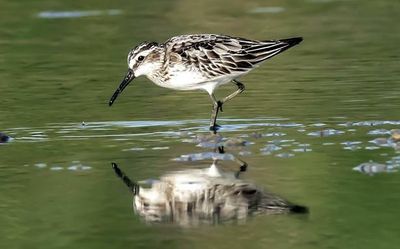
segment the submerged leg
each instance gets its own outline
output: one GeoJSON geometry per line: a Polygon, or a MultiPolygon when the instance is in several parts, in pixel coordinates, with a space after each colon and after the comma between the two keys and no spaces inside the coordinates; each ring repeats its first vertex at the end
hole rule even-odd
{"type": "Polygon", "coordinates": [[[222,99],[221,101],[216,100],[215,96],[212,93],[210,96],[213,102],[213,109],[210,122],[210,130],[215,132],[213,133],[216,134],[216,132],[220,126],[216,124],[217,117],[219,111],[223,111],[222,107],[224,103],[230,100],[240,93],[242,93],[243,92],[245,88],[244,84],[235,79],[231,81],[239,88],[236,91],[222,99]]]}
{"type": "Polygon", "coordinates": [[[210,121],[210,130],[211,132],[212,130],[215,135],[220,126],[216,124],[216,122],[219,110],[220,111],[222,111],[222,103],[221,101],[217,101],[214,95],[212,93],[210,96],[213,102],[213,108],[210,121]]]}

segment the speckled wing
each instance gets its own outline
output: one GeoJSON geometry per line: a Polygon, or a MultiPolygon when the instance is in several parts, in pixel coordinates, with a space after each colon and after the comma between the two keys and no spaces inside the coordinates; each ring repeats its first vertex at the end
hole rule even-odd
{"type": "Polygon", "coordinates": [[[272,57],[301,42],[302,38],[293,38],[281,40],[259,41],[212,34],[188,35],[174,37],[170,39],[165,43],[167,54],[171,55],[172,60],[165,62],[168,63],[180,62],[192,67],[198,68],[206,77],[210,78],[235,74],[235,75],[245,73],[267,59],[272,57]]]}

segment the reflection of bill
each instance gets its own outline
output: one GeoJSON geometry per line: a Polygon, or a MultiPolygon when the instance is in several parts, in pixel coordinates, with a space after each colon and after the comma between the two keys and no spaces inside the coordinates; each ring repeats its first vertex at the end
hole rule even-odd
{"type": "Polygon", "coordinates": [[[11,139],[11,137],[10,137],[5,134],[0,132],[0,143],[5,143],[10,141],[11,139]]]}
{"type": "MultiPolygon", "coordinates": [[[[113,163],[113,168],[116,173],[130,189],[134,195],[133,206],[136,213],[143,217],[146,222],[153,222],[176,223],[179,225],[188,226],[203,223],[217,223],[232,220],[242,220],[250,215],[259,214],[306,213],[309,211],[306,207],[293,204],[278,196],[264,191],[255,185],[238,179],[238,173],[228,173],[222,172],[214,162],[209,168],[203,169],[194,169],[172,172],[162,176],[159,180],[152,183],[150,188],[144,188],[132,181],[113,163]]],[[[240,171],[246,170],[242,167],[240,171]]]]}

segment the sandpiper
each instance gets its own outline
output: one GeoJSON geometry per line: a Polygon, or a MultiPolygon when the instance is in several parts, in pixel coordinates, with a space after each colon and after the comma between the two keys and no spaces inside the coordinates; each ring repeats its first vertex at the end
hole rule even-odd
{"type": "Polygon", "coordinates": [[[251,40],[243,38],[212,34],[195,34],[191,35],[184,35],[173,37],[163,43],[149,42],[144,42],[133,48],[128,54],[127,61],[129,69],[127,73],[117,89],[109,101],[110,107],[118,96],[131,81],[138,76],[145,75],[149,79],[159,86],[179,90],[188,90],[201,89],[207,91],[210,96],[213,103],[213,108],[210,123],[210,130],[216,132],[219,126],[216,123],[218,112],[222,110],[222,105],[233,98],[245,89],[244,84],[237,79],[250,71],[266,60],[301,42],[302,38],[298,37],[276,40],[251,40]],[[228,83],[231,82],[236,85],[238,89],[231,94],[220,100],[216,99],[214,92],[218,86],[228,83]]]}

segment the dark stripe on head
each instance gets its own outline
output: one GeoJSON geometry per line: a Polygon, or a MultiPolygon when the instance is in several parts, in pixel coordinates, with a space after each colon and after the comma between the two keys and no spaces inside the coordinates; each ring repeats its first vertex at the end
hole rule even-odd
{"type": "Polygon", "coordinates": [[[139,53],[143,51],[147,50],[153,47],[158,46],[158,43],[154,42],[143,42],[141,43],[132,49],[130,51],[128,57],[128,64],[130,60],[130,59],[134,57],[139,53]]]}

